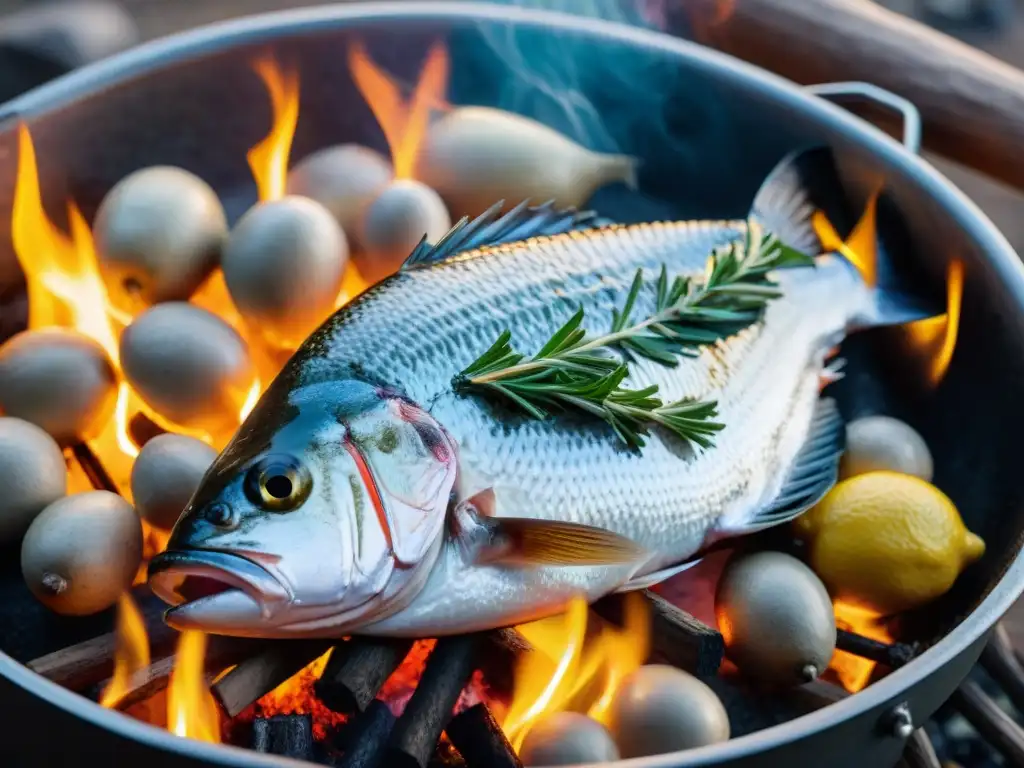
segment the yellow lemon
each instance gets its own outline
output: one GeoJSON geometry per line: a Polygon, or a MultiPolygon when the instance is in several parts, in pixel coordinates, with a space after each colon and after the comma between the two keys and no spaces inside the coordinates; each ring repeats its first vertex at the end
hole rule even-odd
{"type": "Polygon", "coordinates": [[[966,528],[955,506],[938,488],[916,477],[888,471],[876,471],[850,478],[836,485],[818,505],[795,522],[796,530],[809,544],[810,564],[835,598],[889,615],[926,603],[946,592],[964,568],[979,558],[985,551],[984,541],[966,528]]]}

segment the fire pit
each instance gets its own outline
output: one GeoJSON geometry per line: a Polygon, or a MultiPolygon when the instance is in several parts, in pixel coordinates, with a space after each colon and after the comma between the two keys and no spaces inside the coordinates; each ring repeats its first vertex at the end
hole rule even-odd
{"type": "MultiPolygon", "coordinates": [[[[726,662],[710,601],[724,556],[718,554],[658,590],[573,607],[541,632],[527,628],[413,641],[364,638],[267,641],[176,633],[161,622],[162,604],[140,583],[111,610],[83,617],[52,614],[28,592],[12,545],[0,576],[0,695],[6,717],[1,753],[20,766],[101,759],[161,765],[285,765],[289,757],[337,765],[519,765],[515,751],[525,727],[546,707],[582,708],[599,719],[605,692],[645,660],[672,665],[706,681],[727,711],[732,738],[724,743],[644,759],[646,766],[817,764],[894,764],[912,732],[948,697],[977,658],[990,628],[1024,587],[1018,558],[1024,522],[1014,460],[1015,438],[1024,421],[1016,386],[1024,374],[1019,348],[1024,327],[1024,275],[1012,250],[974,206],[908,148],[806,91],[688,43],[614,25],[505,8],[399,5],[323,9],[253,18],[154,43],[62,79],[8,104],[0,117],[0,208],[9,237],[0,252],[5,337],[25,327],[67,326],[92,339],[113,361],[104,425],[85,441],[65,440],[69,489],[130,493],[132,464],[141,447],[165,431],[183,432],[221,448],[283,363],[300,322],[283,321],[255,300],[239,312],[220,273],[175,276],[177,289],[148,283],[129,270],[105,285],[96,269],[93,233],[107,254],[117,219],[108,192],[130,174],[154,165],[183,167],[210,185],[224,213],[203,219],[214,235],[239,221],[254,203],[282,197],[286,170],[322,148],[354,141],[389,158],[400,181],[410,182],[427,116],[460,105],[490,106],[534,117],[601,153],[639,157],[638,190],[621,163],[597,174],[583,201],[605,219],[627,222],[744,216],[761,180],[784,154],[812,143],[833,147],[848,199],[821,204],[835,230],[847,235],[879,190],[876,225],[886,249],[906,262],[922,284],[957,295],[940,324],[870,332],[843,345],[850,373],[833,388],[847,419],[882,412],[915,424],[933,450],[935,482],[956,502],[969,528],[988,541],[988,551],[943,597],[884,626],[850,609],[837,606],[839,652],[821,681],[781,692],[754,686],[726,662]],[[251,350],[244,363],[218,349],[223,387],[215,408],[195,407],[207,389],[188,399],[145,368],[182,322],[169,314],[145,337],[136,301],[167,288],[217,316],[184,330],[210,344],[236,337],[251,350]],[[263,341],[243,318],[260,316],[263,341]],[[122,327],[138,337],[128,357],[122,327]]],[[[349,245],[354,257],[324,311],[353,298],[389,269],[360,255],[375,247],[390,257],[410,247],[367,225],[349,245]]],[[[154,514],[145,527],[144,556],[160,551],[166,538],[154,514]]],[[[447,229],[443,208],[427,209],[419,229],[447,229]]],[[[69,587],[51,578],[41,585],[51,606],[69,587]]],[[[906,113],[908,145],[914,142],[913,108],[873,94],[906,113]]],[[[785,531],[767,537],[775,549],[793,547],[785,531]]]]}

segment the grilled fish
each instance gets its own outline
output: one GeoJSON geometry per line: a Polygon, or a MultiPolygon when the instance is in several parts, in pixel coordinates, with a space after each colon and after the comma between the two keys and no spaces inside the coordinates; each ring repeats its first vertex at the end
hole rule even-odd
{"type": "MultiPolygon", "coordinates": [[[[773,277],[782,295],[769,303],[759,321],[671,367],[645,358],[631,361],[628,384],[637,389],[655,384],[664,399],[715,399],[724,427],[707,450],[655,429],[642,450],[629,450],[602,420],[565,412],[540,421],[490,398],[456,391],[452,380],[507,328],[522,350],[533,353],[582,306],[588,333],[603,333],[637,272],[703,275],[709,252],[763,227],[803,253],[820,254],[806,179],[830,162],[830,153],[819,148],[786,159],[765,181],[747,220],[658,223],[584,229],[586,217],[541,206],[459,224],[437,245],[418,248],[404,269],[335,314],[300,347],[209,471],[173,531],[167,551],[150,563],[150,585],[171,607],[165,619],[175,627],[260,637],[433,636],[507,626],[557,613],[577,594],[593,600],[611,592],[649,586],[687,567],[706,548],[719,540],[787,522],[811,506],[835,483],[844,427],[832,400],[819,398],[819,383],[833,374],[828,354],[852,329],[911,321],[933,313],[887,287],[869,285],[850,261],[835,253],[817,255],[813,266],[777,270],[773,277]]],[[[655,293],[645,289],[637,298],[636,313],[652,312],[655,293]]]]}

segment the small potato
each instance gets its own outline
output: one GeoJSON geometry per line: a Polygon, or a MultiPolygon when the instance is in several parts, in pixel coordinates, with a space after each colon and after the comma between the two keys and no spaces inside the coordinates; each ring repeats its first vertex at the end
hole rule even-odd
{"type": "Polygon", "coordinates": [[[155,166],[136,171],[123,179],[110,190],[97,211],[94,229],[98,259],[110,296],[116,304],[129,311],[157,302],[187,299],[216,265],[227,231],[225,214],[217,194],[202,179],[180,168],[168,166],[155,166]]]}
{"type": "Polygon", "coordinates": [[[451,219],[444,203],[434,190],[415,180],[398,180],[386,187],[367,209],[362,231],[362,240],[366,251],[356,261],[362,276],[372,282],[376,282],[395,272],[425,235],[429,242],[436,242],[451,229],[451,219]]]}
{"type": "Polygon", "coordinates": [[[235,304],[248,321],[278,346],[294,349],[334,311],[349,253],[346,237],[331,214],[319,203],[305,197],[289,196],[279,200],[258,204],[243,216],[232,232],[225,250],[222,263],[226,283],[235,304]]]}
{"type": "Polygon", "coordinates": [[[174,423],[185,427],[203,429],[215,435],[236,428],[239,408],[245,401],[254,380],[254,370],[249,357],[247,346],[239,334],[216,315],[187,303],[170,302],[156,305],[141,314],[121,335],[120,356],[125,376],[144,401],[159,414],[174,423]]]}
{"type": "Polygon", "coordinates": [[[833,606],[825,587],[815,573],[801,561],[785,553],[766,551],[732,558],[725,569],[717,587],[715,603],[717,622],[727,645],[727,655],[745,676],[767,683],[783,686],[794,686],[809,682],[824,672],[835,651],[836,627],[833,606]]]}
{"type": "Polygon", "coordinates": [[[586,715],[570,712],[561,712],[545,716],[531,727],[523,741],[519,756],[527,768],[535,766],[556,766],[615,761],[619,759],[619,754],[611,735],[605,727],[586,715]]]}
{"type": "Polygon", "coordinates": [[[671,666],[661,665],[644,665],[626,677],[619,686],[612,705],[610,729],[623,759],[667,753],[709,745],[727,740],[730,734],[730,725],[724,706],[712,690],[697,678],[671,666]]]}
{"type": "Polygon", "coordinates": [[[381,154],[369,148],[355,144],[344,144],[321,149],[307,156],[288,173],[287,194],[308,197],[320,203],[333,215],[348,238],[353,250],[362,247],[358,239],[360,223],[366,207],[393,178],[393,170],[390,162],[381,154]]]}
{"type": "Polygon", "coordinates": [[[25,582],[36,598],[57,613],[68,615],[89,615],[111,607],[123,592],[130,588],[141,561],[143,540],[141,521],[130,504],[118,495],[104,491],[92,491],[66,497],[53,503],[34,519],[22,543],[21,566],[25,582]]]}
{"type": "Polygon", "coordinates": [[[927,445],[918,432],[904,422],[887,416],[871,416],[852,421],[847,426],[847,442],[840,469],[842,479],[879,470],[886,470],[915,476],[929,483],[933,476],[933,460],[927,445]]]}
{"type": "Polygon", "coordinates": [[[19,540],[36,516],[46,507],[65,495],[67,488],[67,469],[61,449],[47,433],[33,424],[16,418],[0,417],[0,485],[4,489],[0,501],[0,545],[19,540]]]}
{"type": "Polygon", "coordinates": [[[205,443],[192,437],[168,433],[151,438],[142,448],[132,467],[130,483],[135,506],[142,518],[158,528],[168,531],[172,528],[198,486],[203,476],[217,456],[216,451],[205,443]]]}
{"type": "Polygon", "coordinates": [[[61,444],[67,445],[93,435],[111,415],[115,404],[117,383],[116,374],[107,354],[98,343],[75,331],[59,328],[23,331],[10,339],[0,348],[0,407],[6,415],[24,419],[42,428],[61,444]]]}

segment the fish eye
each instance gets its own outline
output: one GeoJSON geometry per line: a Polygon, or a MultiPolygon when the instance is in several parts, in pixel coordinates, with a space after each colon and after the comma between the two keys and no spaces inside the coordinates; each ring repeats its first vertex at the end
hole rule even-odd
{"type": "Polygon", "coordinates": [[[250,500],[259,507],[273,511],[288,511],[296,508],[308,498],[312,484],[312,479],[308,470],[295,457],[284,455],[273,455],[264,458],[248,470],[245,482],[245,491],[250,500]]]}

